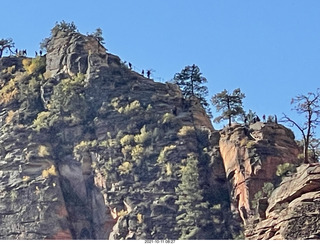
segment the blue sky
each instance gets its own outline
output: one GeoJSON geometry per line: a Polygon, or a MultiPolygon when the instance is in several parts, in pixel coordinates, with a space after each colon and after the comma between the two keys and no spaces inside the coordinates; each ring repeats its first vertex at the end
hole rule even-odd
{"type": "Polygon", "coordinates": [[[95,0],[89,1],[79,0],[75,1],[61,0],[50,1],[30,0],[15,0],[1,3],[0,28],[0,38],[13,38],[17,48],[26,49],[30,55],[34,55],[34,51],[38,50],[40,41],[48,36],[56,21],[73,21],[82,33],[93,32],[98,26],[102,29],[108,51],[117,55],[124,61],[131,62],[136,69],[153,69],[155,79],[164,81],[172,79],[175,73],[180,71],[187,65],[197,64],[207,79],[210,97],[224,89],[231,91],[239,87],[246,95],[243,106],[247,112],[250,108],[260,116],[276,114],[280,118],[283,111],[298,120],[304,120],[292,112],[290,102],[292,97],[312,91],[319,87],[320,71],[320,0],[314,0],[203,0],[194,1],[188,0],[95,0]]]}

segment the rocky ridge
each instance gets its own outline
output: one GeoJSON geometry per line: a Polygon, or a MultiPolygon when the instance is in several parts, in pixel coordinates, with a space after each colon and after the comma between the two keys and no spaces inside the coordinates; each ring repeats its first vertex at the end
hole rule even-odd
{"type": "Polygon", "coordinates": [[[197,160],[200,187],[203,191],[203,203],[208,205],[211,224],[201,227],[199,232],[193,234],[192,239],[230,239],[239,238],[242,223],[246,239],[316,239],[320,236],[317,230],[319,191],[319,165],[303,165],[297,168],[297,172],[281,180],[276,176],[277,166],[287,162],[299,166],[297,156],[301,151],[294,141],[294,135],[290,130],[279,124],[258,122],[250,125],[235,124],[220,131],[215,130],[197,98],[185,99],[177,86],[170,83],[157,83],[127,68],[118,57],[110,53],[93,37],[71,32],[55,32],[48,43],[46,56],[31,59],[24,57],[4,57],[0,59],[0,233],[0,239],[179,239],[182,229],[177,220],[179,207],[177,189],[181,181],[182,170],[191,154],[197,160]],[[254,205],[255,195],[270,181],[276,187],[269,196],[264,196],[254,205]]]}
{"type": "Polygon", "coordinates": [[[218,141],[214,137],[215,132],[205,112],[197,99],[185,100],[177,86],[169,83],[157,83],[128,69],[117,56],[111,54],[92,37],[77,33],[57,32],[48,43],[46,56],[33,59],[22,57],[8,57],[1,59],[1,91],[4,98],[1,102],[1,147],[0,160],[1,164],[0,183],[1,191],[0,226],[0,239],[178,239],[180,231],[176,224],[177,211],[178,207],[175,203],[177,199],[176,188],[179,183],[180,168],[191,153],[201,163],[202,185],[206,195],[205,200],[218,207],[212,213],[212,217],[217,219],[211,231],[203,231],[202,238],[231,238],[230,223],[232,219],[229,205],[226,181],[212,169],[218,165],[223,174],[222,162],[216,149],[218,141]],[[212,197],[217,194],[226,196],[220,199],[212,197]]]}

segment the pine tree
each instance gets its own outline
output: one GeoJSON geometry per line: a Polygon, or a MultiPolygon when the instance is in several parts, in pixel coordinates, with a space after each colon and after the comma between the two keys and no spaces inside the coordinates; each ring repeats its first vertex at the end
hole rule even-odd
{"type": "Polygon", "coordinates": [[[213,105],[214,105],[219,113],[222,109],[222,115],[215,118],[214,120],[215,122],[219,122],[222,120],[228,119],[230,127],[231,125],[232,118],[239,116],[244,116],[244,111],[242,105],[242,99],[245,98],[245,94],[241,92],[240,88],[238,88],[234,90],[232,94],[230,94],[225,90],[213,96],[211,100],[213,105]]]}
{"type": "Polygon", "coordinates": [[[178,214],[176,218],[178,228],[180,232],[180,239],[204,239],[205,237],[204,228],[208,227],[210,223],[210,213],[208,207],[208,202],[203,201],[203,191],[200,186],[199,181],[198,165],[198,161],[194,154],[189,154],[186,161],[186,165],[181,168],[181,182],[176,189],[178,197],[176,203],[179,207],[178,210],[178,214]]]}
{"type": "Polygon", "coordinates": [[[210,115],[209,105],[205,97],[208,95],[208,88],[204,85],[203,84],[207,82],[207,78],[203,77],[201,72],[200,71],[199,67],[194,64],[191,66],[186,66],[180,73],[176,73],[174,77],[174,83],[178,85],[182,91],[183,96],[186,98],[190,98],[194,96],[198,98],[199,99],[201,104],[207,111],[210,115]]]}
{"type": "Polygon", "coordinates": [[[93,36],[101,45],[105,44],[103,36],[102,30],[101,28],[97,28],[96,31],[91,34],[91,36],[93,36]]]}

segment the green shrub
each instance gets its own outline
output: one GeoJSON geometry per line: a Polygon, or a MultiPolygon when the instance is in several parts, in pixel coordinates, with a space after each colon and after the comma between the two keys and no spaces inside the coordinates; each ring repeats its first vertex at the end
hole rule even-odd
{"type": "Polygon", "coordinates": [[[131,155],[131,156],[133,160],[137,160],[142,158],[144,152],[144,148],[139,144],[137,145],[136,146],[132,148],[131,155]]]}
{"type": "Polygon", "coordinates": [[[128,162],[127,160],[126,162],[124,162],[118,167],[118,171],[120,174],[121,175],[125,175],[130,173],[133,167],[132,163],[128,162]]]}
{"type": "Polygon", "coordinates": [[[270,182],[266,182],[260,191],[257,192],[254,196],[254,197],[251,202],[252,207],[255,208],[258,206],[259,199],[264,198],[269,198],[274,189],[274,185],[270,182]]]}
{"type": "Polygon", "coordinates": [[[23,59],[22,63],[24,67],[28,74],[32,74],[36,75],[38,74],[42,74],[45,72],[46,68],[46,62],[45,57],[42,57],[38,56],[38,57],[31,59],[23,59]]]}
{"type": "Polygon", "coordinates": [[[170,151],[174,150],[176,147],[176,145],[168,145],[170,146],[166,146],[160,151],[157,161],[160,165],[161,164],[165,163],[167,160],[168,154],[169,156],[170,151]]]}
{"type": "Polygon", "coordinates": [[[134,135],[126,134],[128,135],[126,135],[120,139],[120,143],[122,146],[131,145],[132,145],[132,144],[134,140],[134,135]]]}
{"type": "Polygon", "coordinates": [[[292,173],[296,172],[296,166],[293,164],[286,162],[288,163],[281,164],[277,166],[277,168],[276,175],[280,177],[283,177],[287,176],[292,173]]]}
{"type": "Polygon", "coordinates": [[[248,141],[246,145],[246,148],[249,149],[253,148],[253,147],[256,143],[257,142],[250,140],[252,141],[248,141]]]}
{"type": "Polygon", "coordinates": [[[94,148],[98,145],[97,140],[92,140],[94,141],[82,141],[74,147],[74,150],[77,151],[81,151],[88,150],[92,148],[94,148]]]}
{"type": "Polygon", "coordinates": [[[151,135],[152,133],[147,131],[146,128],[145,124],[140,130],[140,134],[138,134],[134,136],[134,141],[139,144],[147,144],[151,139],[151,135]]]}
{"type": "Polygon", "coordinates": [[[51,113],[48,111],[42,111],[44,112],[40,112],[37,117],[33,122],[33,126],[35,131],[39,132],[42,129],[48,129],[49,127],[50,117],[51,113]]]}
{"type": "Polygon", "coordinates": [[[38,156],[41,157],[45,157],[50,155],[49,148],[47,146],[43,145],[39,145],[38,150],[38,156]]]}
{"type": "Polygon", "coordinates": [[[166,174],[167,176],[171,176],[173,172],[172,171],[172,164],[170,163],[166,163],[165,168],[166,174]]]}
{"type": "Polygon", "coordinates": [[[195,130],[194,126],[183,126],[179,131],[177,134],[179,136],[186,136],[194,133],[195,131],[195,130]]]}
{"type": "Polygon", "coordinates": [[[124,107],[122,107],[118,108],[118,112],[121,113],[125,114],[129,114],[133,112],[135,112],[141,109],[141,106],[139,101],[137,100],[134,101],[128,104],[124,107]]]}
{"type": "Polygon", "coordinates": [[[8,83],[9,84],[4,85],[0,90],[0,104],[6,104],[8,103],[17,97],[18,93],[18,88],[17,88],[15,79],[11,79],[8,83]]]}
{"type": "Polygon", "coordinates": [[[162,124],[167,124],[171,123],[174,119],[175,117],[173,114],[169,113],[165,113],[162,118],[162,124]]]}

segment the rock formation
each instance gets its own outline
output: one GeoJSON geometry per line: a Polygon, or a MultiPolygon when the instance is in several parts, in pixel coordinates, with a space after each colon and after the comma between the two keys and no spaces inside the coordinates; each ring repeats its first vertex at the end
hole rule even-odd
{"type": "Polygon", "coordinates": [[[74,32],[55,31],[47,44],[47,55],[33,59],[25,57],[2,57],[0,61],[0,239],[177,239],[187,237],[193,239],[239,239],[244,230],[246,239],[319,239],[318,225],[319,207],[319,167],[315,165],[304,165],[297,168],[297,172],[281,180],[276,174],[279,164],[288,163],[298,166],[297,156],[300,151],[290,130],[279,124],[258,122],[250,125],[235,124],[220,131],[215,130],[197,98],[184,98],[178,86],[171,83],[158,83],[131,70],[116,56],[110,53],[93,37],[74,32]],[[201,198],[196,204],[187,199],[193,197],[183,192],[182,178],[190,158],[197,164],[197,179],[190,178],[190,184],[198,183],[195,195],[201,198]],[[254,198],[270,181],[276,189],[260,199],[254,198]],[[205,210],[200,219],[184,212],[183,204],[190,209],[205,210]]]}
{"type": "Polygon", "coordinates": [[[266,218],[259,221],[255,221],[252,225],[247,227],[246,235],[247,239],[262,240],[262,239],[281,240],[293,240],[320,239],[319,213],[320,205],[320,164],[314,165],[303,165],[297,168],[297,172],[291,177],[286,177],[278,188],[276,188],[268,200],[268,207],[265,212],[266,214],[266,218]]]}
{"type": "Polygon", "coordinates": [[[221,138],[219,144],[226,172],[226,176],[230,182],[232,187],[231,195],[234,200],[234,207],[237,208],[244,223],[252,211],[251,202],[254,196],[263,186],[267,182],[273,182],[276,177],[277,166],[286,162],[295,163],[300,150],[294,140],[294,136],[292,132],[283,126],[275,123],[267,123],[257,122],[248,126],[238,124],[225,128],[221,133],[221,138]]]}
{"type": "Polygon", "coordinates": [[[215,132],[208,117],[197,99],[185,99],[176,85],[168,83],[158,83],[144,77],[127,68],[117,56],[111,54],[92,37],[73,32],[55,32],[48,43],[46,56],[33,59],[21,57],[8,57],[1,59],[1,99],[0,172],[0,239],[176,239],[180,237],[181,228],[176,223],[178,207],[176,189],[180,182],[181,168],[191,153],[199,162],[204,199],[211,207],[215,206],[208,217],[216,219],[209,229],[202,229],[197,235],[211,239],[232,238],[231,227],[232,218],[229,205],[229,197],[222,162],[217,149],[218,143],[215,132]],[[220,168],[216,173],[213,167],[220,168]]]}

